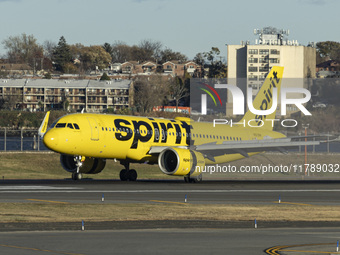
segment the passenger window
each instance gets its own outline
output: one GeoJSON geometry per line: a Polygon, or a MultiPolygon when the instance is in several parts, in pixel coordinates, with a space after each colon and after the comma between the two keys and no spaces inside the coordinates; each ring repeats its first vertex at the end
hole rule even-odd
{"type": "Polygon", "coordinates": [[[80,129],[78,125],[79,124],[73,123],[74,128],[78,130],[80,129]]]}
{"type": "Polygon", "coordinates": [[[75,128],[73,126],[72,123],[68,123],[67,126],[68,128],[73,129],[75,128]]]}
{"type": "Polygon", "coordinates": [[[54,127],[59,128],[65,128],[66,127],[66,123],[59,123],[54,127]]]}

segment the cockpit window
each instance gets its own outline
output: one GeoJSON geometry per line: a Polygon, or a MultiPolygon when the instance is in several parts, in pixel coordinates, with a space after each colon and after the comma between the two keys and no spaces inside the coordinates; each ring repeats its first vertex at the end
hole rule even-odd
{"type": "Polygon", "coordinates": [[[74,128],[79,130],[80,129],[78,125],[79,124],[73,123],[74,127],[74,128]]]}
{"type": "Polygon", "coordinates": [[[66,123],[57,123],[55,127],[58,128],[65,128],[66,127],[66,123]]]}
{"type": "Polygon", "coordinates": [[[73,126],[72,123],[68,123],[67,126],[68,128],[73,129],[75,128],[73,126]]]}

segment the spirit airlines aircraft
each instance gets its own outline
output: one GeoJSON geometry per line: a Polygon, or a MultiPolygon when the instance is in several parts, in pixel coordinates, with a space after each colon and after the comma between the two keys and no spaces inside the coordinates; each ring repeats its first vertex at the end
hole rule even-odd
{"type": "MultiPolygon", "coordinates": [[[[49,112],[47,113],[39,131],[45,145],[50,149],[61,154],[60,159],[61,165],[66,171],[71,172],[74,180],[81,179],[81,174],[98,174],[104,169],[107,159],[116,159],[125,167],[120,173],[120,179],[124,181],[129,180],[134,182],[137,178],[137,172],[129,167],[130,163],[139,163],[158,164],[160,169],[166,175],[183,176],[186,182],[193,182],[201,180],[201,172],[205,165],[219,164],[241,159],[268,150],[275,150],[283,152],[286,148],[304,145],[317,144],[317,142],[304,142],[294,141],[280,133],[272,131],[273,122],[264,120],[275,119],[275,112],[268,115],[258,116],[248,111],[239,123],[253,121],[259,125],[259,119],[263,120],[262,127],[245,127],[241,125],[234,126],[226,125],[218,125],[214,127],[212,123],[196,122],[188,118],[180,118],[170,119],[86,113],[72,114],[61,117],[47,130],[49,112]]],[[[264,102],[269,110],[272,105],[273,88],[276,87],[279,95],[283,71],[283,67],[273,67],[255,99],[253,105],[257,110],[264,102]]]]}

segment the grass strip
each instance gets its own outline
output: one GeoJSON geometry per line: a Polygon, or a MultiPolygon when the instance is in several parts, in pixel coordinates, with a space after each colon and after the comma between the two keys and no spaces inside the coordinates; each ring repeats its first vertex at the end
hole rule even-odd
{"type": "Polygon", "coordinates": [[[0,212],[0,222],[4,223],[9,222],[73,222],[81,220],[92,221],[115,221],[138,220],[208,220],[237,221],[254,220],[255,218],[260,221],[340,221],[340,206],[308,206],[277,204],[263,205],[259,205],[211,204],[169,204],[157,203],[151,204],[147,203],[143,204],[138,203],[134,204],[57,204],[33,202],[31,203],[1,203],[0,212]]]}

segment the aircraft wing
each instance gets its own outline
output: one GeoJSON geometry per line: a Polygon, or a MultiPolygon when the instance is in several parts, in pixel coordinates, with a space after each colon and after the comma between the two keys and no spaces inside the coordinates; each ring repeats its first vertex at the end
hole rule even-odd
{"type": "Polygon", "coordinates": [[[293,141],[289,138],[281,138],[277,139],[268,139],[258,140],[236,141],[226,141],[221,144],[211,143],[194,146],[196,147],[193,149],[204,154],[213,156],[217,156],[225,154],[233,154],[238,153],[246,157],[249,157],[248,153],[262,152],[267,151],[278,151],[283,153],[287,152],[287,149],[297,148],[299,146],[319,145],[321,143],[318,141],[293,141]]]}
{"type": "MultiPolygon", "coordinates": [[[[245,157],[249,157],[248,153],[252,153],[268,151],[278,151],[283,153],[287,153],[287,149],[297,148],[299,146],[319,145],[321,141],[294,141],[290,138],[281,138],[277,139],[250,140],[242,141],[225,141],[220,144],[215,143],[217,142],[203,144],[184,147],[185,148],[200,152],[207,158],[215,162],[214,157],[223,155],[228,154],[240,154],[245,157]]],[[[166,146],[151,146],[149,154],[158,153],[167,148],[166,146]]],[[[184,146],[178,146],[182,148],[184,146]]]]}

